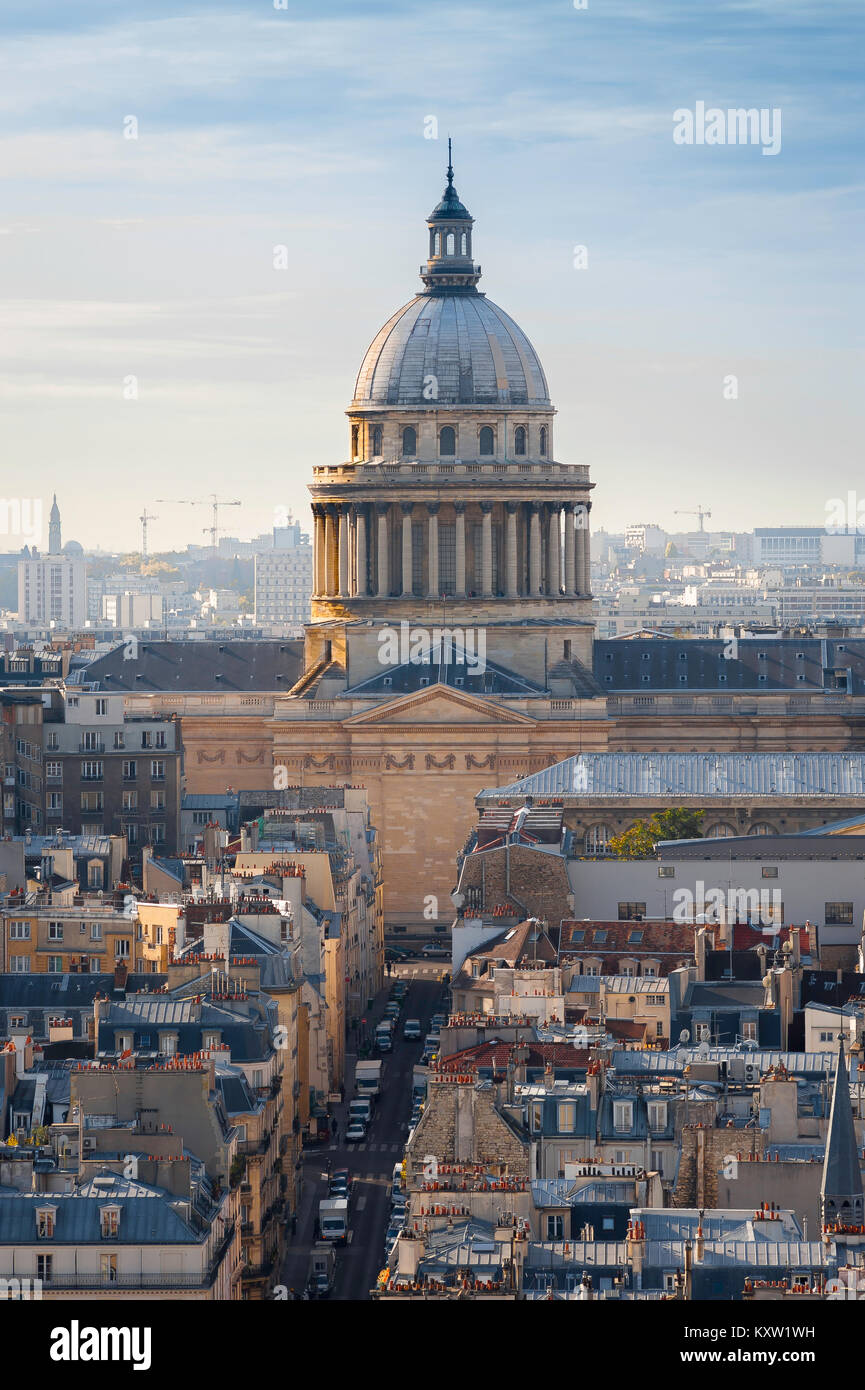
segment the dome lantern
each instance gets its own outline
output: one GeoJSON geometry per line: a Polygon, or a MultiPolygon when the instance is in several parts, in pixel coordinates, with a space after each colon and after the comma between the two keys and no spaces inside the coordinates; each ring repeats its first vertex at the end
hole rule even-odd
{"type": "Polygon", "coordinates": [[[453,182],[452,150],[450,137],[448,143],[448,155],[447,182],[442,199],[427,219],[429,231],[429,260],[419,269],[428,295],[438,292],[478,294],[476,287],[481,275],[481,269],[472,260],[472,237],[473,219],[459,198],[453,182]]]}

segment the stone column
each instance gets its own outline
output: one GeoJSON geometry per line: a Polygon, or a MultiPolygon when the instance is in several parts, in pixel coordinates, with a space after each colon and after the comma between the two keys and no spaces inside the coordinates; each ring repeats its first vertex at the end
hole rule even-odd
{"type": "Polygon", "coordinates": [[[564,518],[564,584],[566,595],[572,595],[575,591],[575,539],[573,514],[574,504],[569,502],[564,504],[563,510],[564,518]]]}
{"type": "Polygon", "coordinates": [[[579,502],[576,508],[576,530],[574,530],[574,571],[574,582],[577,594],[585,594],[585,580],[583,556],[585,555],[585,524],[588,520],[588,514],[585,510],[585,502],[579,502]]]}
{"type": "Polygon", "coordinates": [[[356,553],[356,593],[361,596],[367,596],[369,592],[367,556],[366,504],[358,504],[355,509],[356,519],[355,525],[356,553]]]}
{"type": "Polygon", "coordinates": [[[315,541],[314,560],[314,592],[317,597],[325,593],[325,513],[323,507],[319,504],[315,504],[313,508],[315,525],[314,532],[315,541]]]}
{"type": "Polygon", "coordinates": [[[377,593],[379,597],[387,597],[390,592],[390,555],[388,517],[390,510],[390,504],[385,502],[376,502],[377,522],[377,593]]]}
{"type": "Polygon", "coordinates": [[[529,542],[529,587],[531,596],[535,597],[540,593],[541,579],[541,544],[539,510],[541,504],[536,502],[529,503],[530,513],[529,542]]]}
{"type": "Polygon", "coordinates": [[[335,572],[336,544],[336,508],[331,504],[327,504],[325,515],[325,554],[324,558],[325,572],[325,594],[332,597],[336,592],[335,572]]]}
{"type": "Polygon", "coordinates": [[[518,597],[517,568],[517,514],[519,503],[509,500],[506,504],[507,521],[506,544],[506,595],[510,598],[518,597]]]}
{"type": "Polygon", "coordinates": [[[549,506],[548,527],[547,572],[548,591],[552,595],[558,595],[561,586],[560,573],[560,546],[559,504],[553,503],[549,506]]]}
{"type": "Polygon", "coordinates": [[[403,597],[412,597],[412,517],[413,503],[404,501],[401,505],[402,515],[402,587],[401,592],[403,597]]]}
{"type": "Polygon", "coordinates": [[[455,523],[455,597],[466,597],[466,557],[465,534],[465,510],[466,504],[463,500],[454,503],[456,516],[455,523]]]}
{"type": "Polygon", "coordinates": [[[591,594],[590,551],[590,530],[589,525],[591,502],[586,502],[586,509],[583,519],[584,527],[583,531],[582,564],[582,591],[587,595],[591,594]]]}
{"type": "Polygon", "coordinates": [[[491,519],[492,501],[480,501],[482,517],[482,597],[492,597],[492,524],[491,519]]]}
{"type": "Polygon", "coordinates": [[[339,537],[338,541],[339,551],[338,561],[339,567],[339,596],[344,597],[349,596],[349,520],[350,504],[342,503],[339,509],[339,537]]]}
{"type": "Polygon", "coordinates": [[[427,596],[434,599],[439,597],[439,558],[438,535],[438,514],[440,507],[440,502],[429,502],[426,504],[428,515],[428,575],[427,596]]]}

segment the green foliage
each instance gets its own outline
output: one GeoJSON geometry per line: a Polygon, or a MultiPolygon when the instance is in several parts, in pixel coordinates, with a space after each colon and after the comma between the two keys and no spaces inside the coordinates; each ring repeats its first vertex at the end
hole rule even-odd
{"type": "Polygon", "coordinates": [[[652,815],[648,821],[638,821],[622,834],[611,838],[609,845],[612,852],[618,859],[627,860],[654,858],[654,846],[659,841],[701,838],[705,812],[683,808],[672,808],[652,815]]]}

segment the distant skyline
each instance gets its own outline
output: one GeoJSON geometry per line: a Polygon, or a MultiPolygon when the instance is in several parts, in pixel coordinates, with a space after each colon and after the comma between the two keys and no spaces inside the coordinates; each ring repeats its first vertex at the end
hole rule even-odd
{"type": "Polygon", "coordinates": [[[142,507],[155,514],[147,537],[153,553],[205,541],[210,509],[157,504],[156,498],[242,497],[224,519],[227,533],[245,538],[269,529],[287,507],[308,531],[311,468],[347,457],[347,409],[361,357],[380,325],[418,290],[427,214],[441,194],[451,134],[458,191],[473,215],[482,289],[518,321],[539,353],[557,410],[556,457],[591,468],[595,528],[615,532],[636,521],[687,530],[675,509],[709,508],[712,530],[823,523],[828,501],[862,485],[862,99],[859,65],[865,22],[845,0],[728,0],[712,6],[681,0],[592,0],[580,11],[569,0],[435,5],[389,0],[275,5],[269,0],[154,0],[136,15],[99,0],[58,8],[44,0],[6,0],[4,20],[0,310],[6,323],[0,377],[6,497],[13,484],[62,508],[64,538],[105,549],[138,549],[142,507]],[[779,110],[783,134],[773,158],[754,145],[675,144],[674,112],[705,108],[779,110]],[[277,246],[287,247],[287,269],[273,268],[277,246]],[[738,399],[724,399],[728,378],[737,377],[738,399]]]}

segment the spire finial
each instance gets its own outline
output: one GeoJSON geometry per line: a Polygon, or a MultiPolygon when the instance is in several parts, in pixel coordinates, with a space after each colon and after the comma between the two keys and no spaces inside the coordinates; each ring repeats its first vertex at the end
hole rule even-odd
{"type": "Polygon", "coordinates": [[[449,188],[453,186],[454,173],[452,163],[452,144],[451,137],[448,137],[448,160],[447,179],[449,188]]]}

